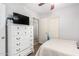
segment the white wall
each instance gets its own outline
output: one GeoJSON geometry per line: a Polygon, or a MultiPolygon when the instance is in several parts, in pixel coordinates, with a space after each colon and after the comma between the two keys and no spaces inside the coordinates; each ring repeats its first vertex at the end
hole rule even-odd
{"type": "Polygon", "coordinates": [[[5,54],[5,38],[6,40],[5,31],[5,25],[6,21],[5,16],[5,5],[1,4],[0,5],[0,56],[4,56],[5,54]]]}
{"type": "Polygon", "coordinates": [[[54,39],[55,38],[59,38],[59,19],[58,18],[60,17],[52,16],[48,16],[48,17],[40,19],[39,22],[39,42],[42,43],[46,42],[47,40],[46,35],[47,37],[47,33],[49,33],[50,37],[54,39]]]}
{"type": "Polygon", "coordinates": [[[60,21],[58,16],[50,16],[48,19],[47,23],[48,22],[47,26],[48,24],[48,27],[47,27],[50,38],[54,39],[55,38],[59,38],[59,21],[60,21]]]}
{"type": "Polygon", "coordinates": [[[55,15],[60,17],[60,38],[64,39],[68,39],[79,40],[79,4],[72,4],[67,6],[66,6],[62,8],[56,10],[54,14],[55,14],[55,15]]]}
{"type": "Polygon", "coordinates": [[[79,40],[79,4],[65,4],[65,6],[59,7],[53,10],[55,11],[52,11],[52,15],[44,18],[40,19],[39,23],[40,21],[40,24],[39,29],[40,27],[39,32],[39,42],[42,43],[46,41],[47,40],[43,37],[45,37],[45,33],[48,31],[52,32],[53,33],[52,37],[57,38],[68,39],[79,40]],[[57,23],[53,24],[52,23],[52,27],[51,24],[49,25],[48,26],[50,18],[52,20],[56,20],[53,18],[54,16],[59,20],[54,21],[59,23],[55,24],[57,23]],[[54,29],[57,29],[57,31],[53,31],[54,29]],[[58,35],[58,37],[54,37],[57,35],[58,35]],[[56,28],[56,24],[58,27],[56,28]],[[58,34],[57,32],[58,30],[58,34]],[[52,19],[51,17],[52,16],[52,19]]]}

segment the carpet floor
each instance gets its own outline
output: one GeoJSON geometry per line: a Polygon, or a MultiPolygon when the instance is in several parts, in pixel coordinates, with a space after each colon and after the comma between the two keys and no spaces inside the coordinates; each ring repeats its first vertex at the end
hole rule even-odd
{"type": "Polygon", "coordinates": [[[38,44],[34,45],[34,52],[28,55],[29,56],[35,56],[35,55],[37,51],[41,45],[39,42],[38,44]]]}

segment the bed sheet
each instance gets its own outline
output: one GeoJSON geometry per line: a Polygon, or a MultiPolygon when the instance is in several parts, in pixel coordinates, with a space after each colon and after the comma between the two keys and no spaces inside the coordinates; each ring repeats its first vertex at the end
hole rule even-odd
{"type": "Polygon", "coordinates": [[[79,49],[77,49],[76,43],[77,42],[73,40],[69,40],[59,39],[53,39],[49,40],[42,45],[41,45],[36,54],[36,56],[79,56],[79,49]]]}

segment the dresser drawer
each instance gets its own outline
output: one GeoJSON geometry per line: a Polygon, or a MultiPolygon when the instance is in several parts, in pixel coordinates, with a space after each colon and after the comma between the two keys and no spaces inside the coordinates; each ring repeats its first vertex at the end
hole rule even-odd
{"type": "Polygon", "coordinates": [[[31,47],[29,48],[28,48],[17,54],[17,56],[26,56],[33,52],[33,48],[31,47]]]}

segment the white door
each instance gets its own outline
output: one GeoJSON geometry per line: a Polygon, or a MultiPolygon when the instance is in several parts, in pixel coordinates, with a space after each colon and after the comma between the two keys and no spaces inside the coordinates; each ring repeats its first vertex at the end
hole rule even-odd
{"type": "Polygon", "coordinates": [[[4,55],[3,56],[5,55],[5,5],[1,4],[0,5],[0,56],[4,55]]]}
{"type": "Polygon", "coordinates": [[[59,18],[57,17],[50,17],[48,20],[48,30],[49,34],[51,37],[52,38],[59,38],[59,18]]]}

